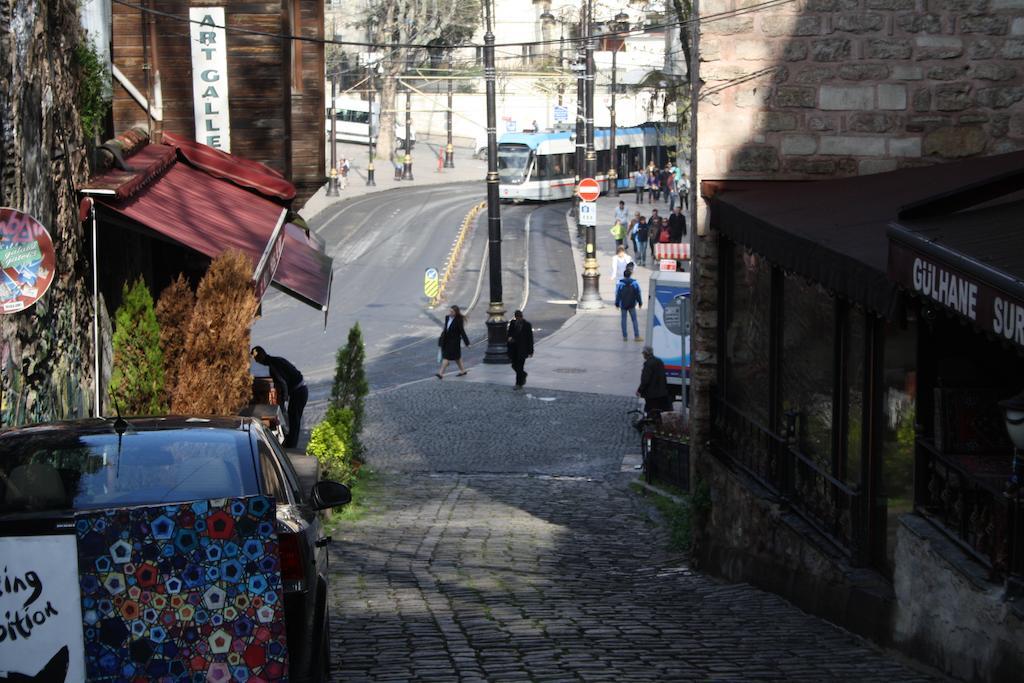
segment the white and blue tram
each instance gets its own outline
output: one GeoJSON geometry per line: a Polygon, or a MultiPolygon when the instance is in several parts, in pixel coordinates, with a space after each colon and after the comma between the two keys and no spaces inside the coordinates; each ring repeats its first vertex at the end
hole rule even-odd
{"type": "MultiPolygon", "coordinates": [[[[575,133],[568,131],[558,132],[508,133],[501,136],[498,147],[499,198],[504,201],[546,201],[572,198],[576,179],[577,146],[575,133]]],[[[647,123],[640,126],[616,129],[616,162],[617,184],[620,189],[632,188],[632,176],[638,168],[646,168],[651,160],[660,168],[675,154],[676,130],[674,126],[647,123]]],[[[611,167],[610,128],[597,128],[594,135],[594,145],[597,157],[597,179],[603,192],[609,189],[608,171],[611,167]]]]}

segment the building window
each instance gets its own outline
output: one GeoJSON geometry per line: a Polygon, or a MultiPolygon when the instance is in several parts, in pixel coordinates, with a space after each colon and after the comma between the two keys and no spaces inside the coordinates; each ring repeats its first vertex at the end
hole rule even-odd
{"type": "Polygon", "coordinates": [[[724,356],[726,372],[724,394],[732,405],[746,412],[764,425],[769,423],[769,395],[768,391],[771,284],[771,266],[756,254],[737,246],[732,248],[731,279],[727,292],[726,315],[724,322],[726,327],[724,356]]]}

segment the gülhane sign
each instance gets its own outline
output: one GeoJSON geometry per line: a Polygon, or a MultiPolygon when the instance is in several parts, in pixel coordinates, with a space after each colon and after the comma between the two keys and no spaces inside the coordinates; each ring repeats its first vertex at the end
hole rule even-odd
{"type": "Polygon", "coordinates": [[[955,267],[932,255],[924,253],[895,239],[890,239],[888,272],[891,279],[904,288],[920,296],[923,300],[935,303],[965,318],[982,330],[1024,348],[1024,300],[990,283],[988,279],[955,267]]]}
{"type": "Polygon", "coordinates": [[[223,7],[194,7],[189,9],[190,17],[190,29],[195,135],[196,141],[226,152],[230,152],[230,130],[225,13],[223,7]]]}

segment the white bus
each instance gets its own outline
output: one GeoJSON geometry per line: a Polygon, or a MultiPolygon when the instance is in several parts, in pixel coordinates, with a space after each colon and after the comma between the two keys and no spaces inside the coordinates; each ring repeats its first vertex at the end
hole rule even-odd
{"type": "MultiPolygon", "coordinates": [[[[335,97],[335,139],[339,141],[355,142],[365,144],[369,144],[371,114],[368,101],[349,97],[335,97]]],[[[397,117],[394,130],[396,142],[399,147],[404,147],[405,130],[404,115],[397,117]]],[[[374,101],[373,110],[373,134],[376,139],[378,134],[380,113],[378,103],[374,101]]],[[[329,140],[331,132],[330,108],[325,113],[325,131],[329,140]]],[[[414,146],[416,141],[415,130],[410,130],[410,147],[414,146]]]]}

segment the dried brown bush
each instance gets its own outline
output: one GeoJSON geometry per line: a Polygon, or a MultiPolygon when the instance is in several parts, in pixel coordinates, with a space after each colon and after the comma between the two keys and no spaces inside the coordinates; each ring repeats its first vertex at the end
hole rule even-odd
{"type": "Polygon", "coordinates": [[[249,401],[251,394],[250,359],[249,355],[250,329],[258,304],[253,293],[251,278],[253,265],[247,256],[238,251],[229,251],[216,258],[199,284],[195,308],[189,323],[171,407],[174,414],[221,415],[234,414],[249,401]]]}
{"type": "Polygon", "coordinates": [[[182,273],[161,292],[156,307],[156,316],[160,326],[160,345],[163,351],[166,394],[166,402],[170,404],[175,393],[181,360],[184,352],[189,323],[195,307],[196,296],[182,273]]]}

